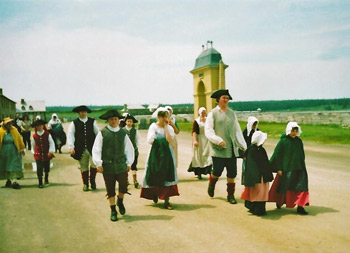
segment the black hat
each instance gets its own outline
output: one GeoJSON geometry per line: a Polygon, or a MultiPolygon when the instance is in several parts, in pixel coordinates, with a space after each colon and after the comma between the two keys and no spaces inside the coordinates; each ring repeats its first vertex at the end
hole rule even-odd
{"type": "Polygon", "coordinates": [[[133,121],[133,123],[138,123],[138,122],[134,116],[128,113],[126,117],[125,116],[125,121],[128,119],[132,119],[133,121]]]}
{"type": "Polygon", "coordinates": [[[72,111],[78,113],[82,111],[87,111],[85,112],[91,113],[91,111],[88,107],[84,105],[80,105],[80,106],[74,108],[72,111]]]}
{"type": "Polygon", "coordinates": [[[217,90],[212,93],[211,98],[219,99],[220,97],[224,95],[228,95],[230,100],[232,100],[232,98],[230,94],[229,93],[228,89],[220,89],[222,90],[217,90]]]}
{"type": "Polygon", "coordinates": [[[112,109],[110,110],[109,110],[99,117],[100,119],[107,120],[110,118],[115,117],[119,117],[117,118],[122,119],[123,117],[117,110],[113,109],[112,109]]]}
{"type": "Polygon", "coordinates": [[[32,124],[32,125],[30,126],[35,127],[39,125],[45,125],[47,122],[41,119],[37,119],[39,120],[35,120],[32,124]]]}

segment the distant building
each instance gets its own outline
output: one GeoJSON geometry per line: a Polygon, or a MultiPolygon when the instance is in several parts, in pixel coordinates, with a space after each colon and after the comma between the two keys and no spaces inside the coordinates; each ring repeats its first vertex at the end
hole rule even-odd
{"type": "Polygon", "coordinates": [[[16,102],[10,99],[3,95],[3,90],[4,89],[0,88],[0,121],[1,121],[6,117],[10,117],[13,119],[15,118],[16,112],[16,102]]]}
{"type": "Polygon", "coordinates": [[[25,115],[23,114],[28,114],[30,119],[34,119],[36,116],[40,115],[41,119],[47,120],[46,119],[46,105],[45,101],[41,100],[42,101],[25,101],[24,99],[20,99],[22,100],[16,103],[16,112],[22,115],[21,116],[25,115]]]}
{"type": "Polygon", "coordinates": [[[124,104],[124,109],[123,107],[122,111],[125,112],[129,110],[139,110],[146,109],[145,107],[140,104],[124,104]]]}

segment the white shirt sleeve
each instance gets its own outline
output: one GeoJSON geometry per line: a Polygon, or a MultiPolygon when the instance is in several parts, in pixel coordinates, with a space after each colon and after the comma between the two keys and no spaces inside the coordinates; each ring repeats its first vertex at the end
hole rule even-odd
{"type": "Polygon", "coordinates": [[[102,161],[101,157],[102,155],[103,137],[101,132],[98,132],[97,136],[96,136],[92,150],[92,159],[94,163],[97,167],[102,166],[102,161]]]}
{"type": "Polygon", "coordinates": [[[247,149],[247,145],[245,141],[239,124],[237,119],[236,117],[234,124],[235,124],[236,134],[235,132],[236,139],[240,149],[243,149],[245,151],[247,149]]]}
{"type": "Polygon", "coordinates": [[[138,130],[136,130],[136,146],[138,147],[139,146],[141,141],[140,140],[140,135],[138,130]]]}
{"type": "Polygon", "coordinates": [[[126,161],[127,166],[131,166],[133,164],[135,157],[133,144],[132,143],[127,134],[125,137],[124,143],[125,147],[125,151],[126,161]]]}
{"type": "Polygon", "coordinates": [[[172,128],[169,124],[168,127],[168,131],[172,138],[173,140],[175,136],[175,132],[173,128],[173,126],[172,128]]]}
{"type": "Polygon", "coordinates": [[[214,121],[213,114],[214,113],[210,112],[207,117],[205,124],[205,135],[208,139],[208,140],[214,144],[219,145],[223,140],[223,139],[215,134],[214,125],[214,121]]]}
{"type": "Polygon", "coordinates": [[[95,119],[93,125],[93,130],[96,136],[99,132],[99,129],[97,123],[97,122],[95,119]]]}
{"type": "Polygon", "coordinates": [[[152,123],[150,127],[149,128],[147,135],[147,141],[149,144],[153,144],[153,143],[156,138],[156,127],[155,123],[152,123]]]}
{"type": "Polygon", "coordinates": [[[50,153],[54,153],[55,151],[55,144],[53,139],[50,133],[48,138],[49,144],[49,151],[50,153]]]}
{"type": "Polygon", "coordinates": [[[75,145],[74,147],[75,139],[75,127],[74,122],[71,122],[70,126],[69,124],[68,133],[68,145],[69,149],[74,149],[75,145]]]}
{"type": "Polygon", "coordinates": [[[48,123],[48,129],[51,129],[52,127],[52,121],[51,119],[48,123]]]}

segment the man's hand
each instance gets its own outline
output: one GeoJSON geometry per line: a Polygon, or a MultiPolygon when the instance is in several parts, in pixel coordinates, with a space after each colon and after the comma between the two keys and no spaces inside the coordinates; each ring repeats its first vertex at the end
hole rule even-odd
{"type": "Polygon", "coordinates": [[[98,166],[97,168],[97,172],[102,173],[103,171],[103,167],[102,166],[98,166]]]}
{"type": "Polygon", "coordinates": [[[22,158],[23,157],[25,156],[25,151],[21,151],[22,158]]]}
{"type": "Polygon", "coordinates": [[[221,147],[225,147],[226,146],[226,142],[224,141],[223,141],[219,143],[220,148],[221,147]]]}
{"type": "Polygon", "coordinates": [[[54,157],[53,153],[49,152],[48,155],[47,155],[49,159],[52,159],[54,157]]]}
{"type": "Polygon", "coordinates": [[[73,148],[74,149],[70,149],[70,154],[73,155],[75,154],[75,149],[73,148]]]}
{"type": "Polygon", "coordinates": [[[127,166],[127,172],[129,172],[131,168],[131,166],[127,166]]]}

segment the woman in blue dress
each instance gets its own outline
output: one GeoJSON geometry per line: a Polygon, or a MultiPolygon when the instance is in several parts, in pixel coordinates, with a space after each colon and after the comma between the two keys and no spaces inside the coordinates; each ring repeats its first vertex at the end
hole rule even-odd
{"type": "Polygon", "coordinates": [[[22,163],[22,157],[26,153],[24,152],[25,146],[22,137],[18,131],[13,125],[13,120],[9,118],[5,118],[1,124],[0,131],[0,179],[8,179],[4,187],[11,187],[14,189],[20,189],[20,185],[18,184],[17,179],[23,178],[22,163]]]}

